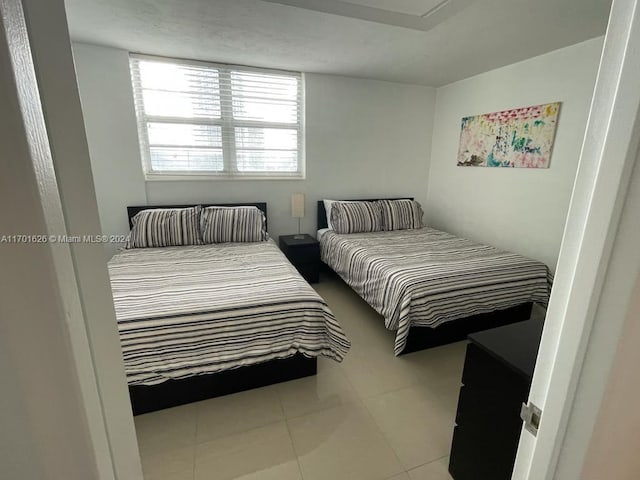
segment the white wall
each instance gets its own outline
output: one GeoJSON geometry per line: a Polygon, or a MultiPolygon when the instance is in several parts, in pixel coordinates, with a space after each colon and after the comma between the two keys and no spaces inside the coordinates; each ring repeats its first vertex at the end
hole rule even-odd
{"type": "Polygon", "coordinates": [[[637,367],[640,363],[640,351],[637,347],[640,342],[640,275],[637,280],[628,314],[607,386],[604,400],[601,406],[580,479],[585,480],[599,480],[605,478],[624,480],[634,480],[640,478],[640,456],[638,456],[638,447],[640,440],[640,411],[636,408],[629,408],[631,399],[640,398],[640,384],[637,380],[637,367]]]}
{"type": "MultiPolygon", "coordinates": [[[[137,129],[128,61],[128,53],[122,50],[93,46],[74,44],[73,51],[79,87],[96,194],[103,233],[108,235],[128,232],[126,205],[146,205],[146,195],[138,143],[137,129]]],[[[107,251],[110,255],[116,251],[116,245],[106,245],[107,251]]]]}
{"type": "MultiPolygon", "coordinates": [[[[411,195],[424,204],[428,222],[434,227],[531,256],[555,268],[602,45],[601,37],[437,89],[426,87],[316,74],[306,74],[306,122],[307,178],[303,180],[238,180],[145,182],[142,172],[126,50],[75,43],[74,53],[102,226],[104,234],[127,233],[126,205],[212,202],[267,201],[269,210],[269,230],[272,236],[295,232],[298,222],[290,217],[289,197],[292,192],[305,192],[307,213],[301,225],[304,232],[315,233],[315,201],[324,197],[353,197],[411,195]],[[463,116],[553,101],[562,101],[556,138],[549,169],[462,168],[456,166],[460,121],[463,116]]],[[[106,248],[111,255],[117,246],[111,245],[106,248]]]]}
{"type": "Polygon", "coordinates": [[[426,216],[430,225],[459,235],[520,253],[544,262],[554,271],[556,264],[594,86],[603,39],[597,38],[448,85],[437,90],[426,216]],[[556,136],[549,169],[524,169],[456,167],[461,117],[555,101],[562,102],[556,136]]]}
{"type": "Polygon", "coordinates": [[[302,226],[302,230],[315,235],[316,215],[316,201],[324,197],[413,196],[424,203],[426,196],[435,89],[428,87],[314,74],[306,74],[306,180],[262,180],[166,181],[144,182],[137,140],[134,109],[128,70],[128,53],[122,50],[75,43],[74,53],[103,229],[106,234],[127,232],[125,205],[211,202],[268,201],[269,232],[273,236],[297,232],[297,220],[290,217],[290,193],[306,192],[306,214],[302,226]]]}
{"type": "MultiPolygon", "coordinates": [[[[100,234],[101,226],[98,216],[98,204],[92,174],[109,175],[112,180],[111,190],[116,190],[127,182],[127,178],[118,178],[113,170],[114,163],[107,169],[92,171],[78,88],[73,67],[73,60],[63,0],[23,0],[30,29],[31,46],[38,75],[39,89],[44,110],[49,140],[68,234],[81,236],[100,234]]],[[[100,392],[102,416],[101,421],[107,428],[108,449],[113,457],[117,479],[142,479],[142,473],[125,374],[109,280],[102,245],[87,243],[74,243],[69,246],[73,260],[94,364],[97,387],[100,392]]],[[[117,99],[113,99],[107,109],[117,107],[117,99]]],[[[93,124],[92,128],[109,126],[93,124]]]]}
{"type": "MultiPolygon", "coordinates": [[[[95,447],[102,446],[95,433],[92,413],[99,405],[97,393],[88,402],[86,369],[92,365],[78,365],[78,344],[86,341],[82,327],[74,328],[83,322],[82,313],[74,302],[73,290],[76,285],[67,245],[26,242],[0,245],[0,376],[0,479],[65,479],[80,478],[88,480],[114,478],[99,468],[95,447]]],[[[4,235],[29,235],[63,233],[59,228],[63,222],[58,192],[45,129],[21,2],[0,2],[0,143],[2,147],[0,185],[0,232],[4,235]]],[[[51,30],[66,28],[58,16],[50,19],[51,30]]],[[[50,2],[64,16],[61,1],[50,2]]]]}

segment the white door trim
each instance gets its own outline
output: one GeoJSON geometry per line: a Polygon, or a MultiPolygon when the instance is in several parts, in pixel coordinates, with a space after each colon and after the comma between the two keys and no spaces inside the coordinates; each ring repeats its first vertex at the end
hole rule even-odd
{"type": "MultiPolygon", "coordinates": [[[[40,203],[43,216],[43,228],[37,234],[48,239],[66,237],[67,230],[38,88],[22,2],[18,0],[0,0],[0,35],[6,44],[13,77],[13,85],[5,85],[17,99],[19,111],[2,112],[3,116],[15,114],[15,122],[23,124],[24,142],[28,147],[32,183],[37,186],[33,192],[35,204],[40,203]]],[[[86,424],[89,450],[94,456],[96,478],[102,480],[115,480],[114,469],[90,345],[87,332],[79,287],[70,249],[67,243],[47,240],[39,248],[48,249],[52,262],[52,276],[55,280],[50,288],[55,291],[62,308],[63,319],[61,333],[66,339],[73,363],[73,371],[69,372],[78,387],[80,398],[77,416],[86,424]]],[[[33,458],[34,462],[45,462],[41,467],[46,468],[46,462],[54,459],[33,458]]],[[[56,411],[53,407],[47,415],[55,416],[56,411]]],[[[6,208],[20,208],[20,206],[5,205],[6,208]]],[[[25,210],[25,216],[33,213],[25,210]]],[[[26,234],[34,234],[37,232],[22,232],[26,234]]],[[[42,270],[48,265],[41,265],[42,270]]],[[[73,435],[80,434],[74,430],[73,435]]]]}
{"type": "Polygon", "coordinates": [[[513,479],[545,480],[553,478],[564,438],[586,349],[603,286],[603,281],[611,256],[611,249],[617,230],[640,137],[637,126],[640,103],[640,90],[637,83],[640,73],[638,14],[638,0],[615,0],[613,4],[573,193],[558,263],[557,270],[529,400],[544,410],[537,438],[523,429],[513,479]]]}
{"type": "MultiPolygon", "coordinates": [[[[81,105],[63,0],[21,0],[25,11],[31,49],[58,184],[67,231],[72,237],[98,236],[103,231],[98,216],[98,208],[81,105]]],[[[106,425],[109,444],[115,467],[115,477],[125,480],[142,479],[142,471],[118,331],[106,262],[104,243],[82,243],[70,244],[71,255],[74,264],[92,357],[106,425]]]]}

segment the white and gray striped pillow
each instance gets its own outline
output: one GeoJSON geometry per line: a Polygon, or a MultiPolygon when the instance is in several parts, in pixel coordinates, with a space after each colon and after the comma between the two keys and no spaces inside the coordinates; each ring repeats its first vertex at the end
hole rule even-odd
{"type": "Polygon", "coordinates": [[[365,202],[333,202],[331,209],[331,224],[334,231],[339,234],[346,233],[373,232],[383,230],[382,225],[381,206],[376,202],[365,202]]]}
{"type": "Polygon", "coordinates": [[[205,244],[217,243],[240,242],[260,242],[268,239],[268,235],[265,228],[266,220],[263,212],[256,207],[252,206],[228,207],[213,207],[204,207],[201,217],[201,228],[202,238],[205,244]]]}
{"type": "Polygon", "coordinates": [[[423,218],[423,211],[420,204],[415,201],[407,199],[401,200],[380,200],[383,227],[385,231],[399,230],[423,228],[422,216],[423,218]]]}
{"type": "Polygon", "coordinates": [[[199,225],[201,206],[195,206],[186,208],[154,209],[141,210],[132,218],[132,228],[124,248],[147,248],[190,245],[202,245],[200,236],[199,225]]]}

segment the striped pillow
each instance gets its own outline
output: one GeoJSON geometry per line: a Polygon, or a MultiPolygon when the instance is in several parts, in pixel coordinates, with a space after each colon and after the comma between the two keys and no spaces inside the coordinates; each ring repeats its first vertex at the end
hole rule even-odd
{"type": "Polygon", "coordinates": [[[205,244],[216,243],[241,242],[260,242],[268,239],[268,235],[265,228],[266,220],[263,212],[256,207],[252,206],[230,207],[217,207],[205,207],[202,212],[201,219],[201,228],[202,238],[205,244]]]}
{"type": "Polygon", "coordinates": [[[382,230],[382,218],[380,205],[376,202],[333,202],[331,210],[331,225],[334,231],[339,234],[346,233],[373,232],[382,230]]]}
{"type": "Polygon", "coordinates": [[[195,206],[186,208],[156,209],[141,210],[132,218],[132,228],[124,248],[146,248],[191,245],[202,245],[199,230],[199,225],[201,206],[195,206]]]}
{"type": "Polygon", "coordinates": [[[414,200],[380,200],[381,211],[384,230],[388,231],[395,230],[415,229],[423,227],[422,216],[423,218],[423,211],[420,204],[414,200]]]}

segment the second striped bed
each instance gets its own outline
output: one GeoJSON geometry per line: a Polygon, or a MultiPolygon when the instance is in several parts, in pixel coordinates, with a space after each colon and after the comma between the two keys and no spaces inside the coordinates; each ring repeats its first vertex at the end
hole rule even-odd
{"type": "Polygon", "coordinates": [[[396,331],[395,354],[400,354],[405,347],[410,327],[436,327],[442,323],[492,311],[506,309],[523,303],[536,302],[547,305],[550,289],[548,268],[542,263],[517,254],[500,250],[430,228],[419,229],[348,234],[338,234],[331,230],[324,232],[320,238],[322,259],[350,286],[383,317],[387,328],[396,331]]]}

